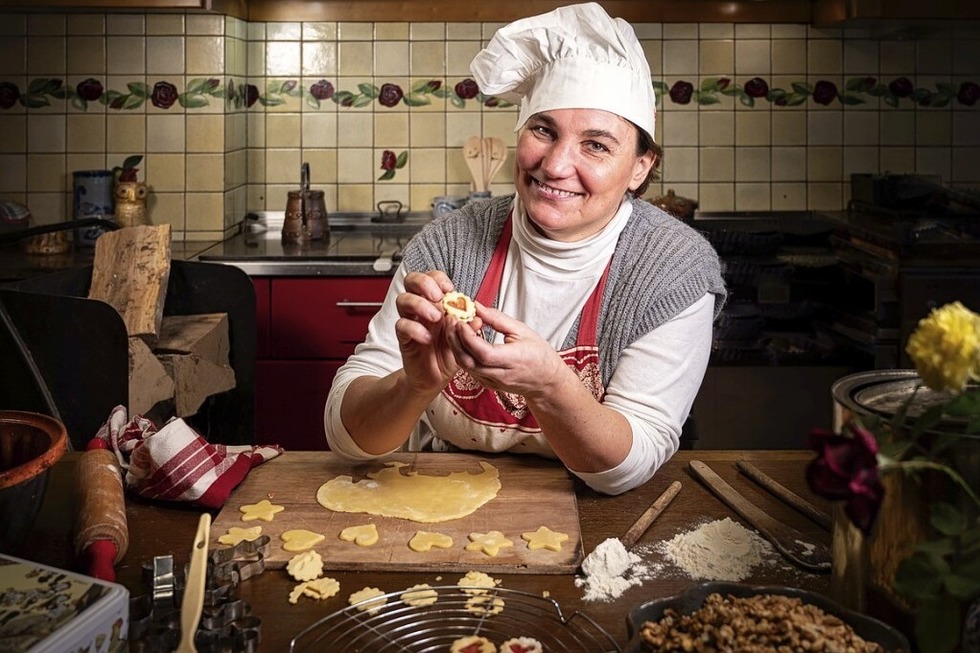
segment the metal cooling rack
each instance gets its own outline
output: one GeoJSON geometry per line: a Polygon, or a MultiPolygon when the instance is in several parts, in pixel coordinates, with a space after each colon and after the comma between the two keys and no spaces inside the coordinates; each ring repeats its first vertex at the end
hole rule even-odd
{"type": "Polygon", "coordinates": [[[368,652],[375,653],[445,653],[457,639],[472,635],[483,636],[498,645],[509,638],[524,636],[539,640],[545,650],[572,653],[621,653],[622,649],[608,632],[587,615],[577,611],[566,617],[557,601],[523,591],[498,588],[434,586],[437,602],[426,606],[411,606],[400,599],[404,590],[369,599],[330,614],[300,632],[290,643],[290,653],[325,651],[336,653],[368,652]],[[503,600],[503,609],[496,614],[468,609],[468,603],[479,591],[486,600],[479,605],[490,606],[495,599],[503,600]],[[388,603],[374,613],[357,609],[383,599],[388,603]]]}

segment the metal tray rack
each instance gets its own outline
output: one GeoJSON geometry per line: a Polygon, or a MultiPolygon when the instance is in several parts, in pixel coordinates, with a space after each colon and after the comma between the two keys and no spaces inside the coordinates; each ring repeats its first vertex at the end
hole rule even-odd
{"type": "Polygon", "coordinates": [[[290,652],[295,653],[329,650],[333,653],[371,652],[376,653],[446,653],[457,639],[472,635],[480,635],[497,644],[513,637],[533,637],[541,642],[545,650],[572,653],[621,653],[621,648],[610,634],[584,613],[576,611],[566,618],[556,600],[517,590],[479,587],[466,588],[454,586],[433,586],[437,599],[432,605],[412,606],[401,599],[404,590],[365,601],[334,612],[301,631],[290,643],[290,652]],[[493,615],[489,610],[473,610],[470,602],[475,596],[485,599],[481,605],[491,606],[497,598],[503,602],[503,609],[493,615]],[[357,609],[383,599],[388,602],[374,613],[357,609]]]}

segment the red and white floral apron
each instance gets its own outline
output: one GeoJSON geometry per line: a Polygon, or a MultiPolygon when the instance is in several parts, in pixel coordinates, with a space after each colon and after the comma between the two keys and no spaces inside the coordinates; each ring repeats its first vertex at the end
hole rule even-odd
{"type": "MultiPolygon", "coordinates": [[[[553,455],[534,417],[529,411],[524,397],[517,394],[492,390],[479,383],[463,370],[459,370],[429,410],[431,421],[441,439],[464,448],[492,451],[503,451],[519,445],[524,451],[553,455]]],[[[575,346],[558,352],[561,357],[600,402],[606,393],[601,380],[597,342],[597,328],[603,292],[611,267],[608,263],[599,281],[582,310],[575,346]]],[[[512,235],[512,220],[509,216],[501,233],[486,274],[475,297],[482,305],[491,305],[499,293],[505,263],[512,235]]]]}

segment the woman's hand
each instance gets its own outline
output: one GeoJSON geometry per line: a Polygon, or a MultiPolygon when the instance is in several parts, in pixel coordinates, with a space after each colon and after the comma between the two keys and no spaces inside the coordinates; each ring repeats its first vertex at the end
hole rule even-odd
{"type": "Polygon", "coordinates": [[[396,305],[399,316],[395,329],[403,361],[403,369],[410,387],[421,393],[438,393],[448,382],[458,367],[452,351],[446,345],[445,330],[448,323],[443,319],[447,316],[441,306],[442,295],[454,289],[452,282],[444,272],[433,271],[425,273],[411,272],[405,278],[405,292],[396,297],[396,305]]]}
{"type": "Polygon", "coordinates": [[[477,326],[473,323],[461,323],[451,318],[443,319],[446,326],[446,338],[459,366],[466,370],[474,379],[495,390],[519,394],[529,399],[548,394],[575,377],[552,346],[522,322],[518,321],[495,309],[477,304],[477,326]],[[486,342],[479,331],[484,323],[504,336],[503,344],[494,344],[486,342]]]}

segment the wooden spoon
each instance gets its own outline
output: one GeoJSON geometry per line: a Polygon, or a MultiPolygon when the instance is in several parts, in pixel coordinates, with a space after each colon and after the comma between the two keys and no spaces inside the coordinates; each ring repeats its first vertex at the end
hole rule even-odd
{"type": "Polygon", "coordinates": [[[471,136],[467,140],[463,148],[464,157],[473,179],[472,186],[474,191],[479,191],[483,190],[484,181],[481,158],[482,146],[481,139],[477,136],[471,136]]]}
{"type": "Polygon", "coordinates": [[[503,166],[507,158],[508,148],[502,139],[494,137],[490,139],[491,147],[490,157],[491,161],[490,171],[486,181],[488,189],[492,180],[503,166]]]}

